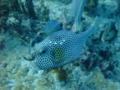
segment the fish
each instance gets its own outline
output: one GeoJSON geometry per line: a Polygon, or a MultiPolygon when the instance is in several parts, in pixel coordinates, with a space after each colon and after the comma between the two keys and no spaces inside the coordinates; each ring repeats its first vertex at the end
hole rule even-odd
{"type": "Polygon", "coordinates": [[[52,20],[48,22],[43,29],[46,34],[49,35],[57,31],[62,30],[63,26],[64,25],[60,22],[56,20],[52,20]]]}
{"type": "MultiPolygon", "coordinates": [[[[80,58],[84,51],[84,46],[86,42],[87,41],[89,36],[90,36],[99,30],[99,27],[101,18],[96,17],[94,22],[83,32],[79,33],[73,32],[75,30],[67,30],[63,28],[61,28],[61,24],[60,24],[57,22],[52,22],[48,23],[46,31],[50,29],[49,28],[51,29],[50,32],[53,31],[46,38],[39,43],[36,43],[33,48],[32,55],[35,58],[32,58],[32,62],[31,60],[33,66],[36,67],[41,70],[49,70],[53,69],[58,68],[65,65],[73,62],[79,59],[76,58],[80,58]],[[61,31],[59,28],[60,25],[61,31]],[[57,29],[56,27],[57,25],[57,29]]],[[[73,21],[76,26],[77,27],[75,31],[78,29],[79,29],[79,24],[77,24],[81,22],[82,21],[78,19],[80,19],[85,5],[86,0],[73,0],[72,4],[72,9],[70,21],[73,21]],[[79,1],[79,3],[75,3],[78,1],[79,1]],[[74,10],[78,8],[80,9],[76,10],[74,10]]]]}
{"type": "Polygon", "coordinates": [[[97,17],[95,20],[86,31],[80,33],[76,33],[72,31],[66,30],[62,30],[55,32],[54,33],[50,35],[40,43],[37,43],[34,47],[34,60],[32,62],[38,68],[43,70],[47,70],[57,68],[72,62],[76,60],[78,59],[76,58],[79,58],[84,51],[84,47],[85,43],[89,36],[91,36],[93,34],[97,31],[98,31],[99,21],[97,17]]]}

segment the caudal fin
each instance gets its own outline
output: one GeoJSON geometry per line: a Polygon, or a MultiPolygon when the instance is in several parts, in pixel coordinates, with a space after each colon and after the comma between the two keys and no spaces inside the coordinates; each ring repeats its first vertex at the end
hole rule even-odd
{"type": "Polygon", "coordinates": [[[73,30],[76,31],[78,30],[81,22],[81,19],[85,5],[87,0],[73,0],[72,3],[72,7],[71,16],[71,20],[69,20],[73,22],[73,30]]]}
{"type": "Polygon", "coordinates": [[[80,21],[83,11],[85,4],[87,0],[74,0],[72,1],[72,5],[71,18],[74,19],[72,20],[76,22],[80,21]]]}
{"type": "Polygon", "coordinates": [[[99,30],[99,28],[98,30],[101,20],[100,18],[96,17],[94,22],[89,26],[91,27],[87,27],[89,28],[84,32],[83,31],[82,36],[87,38],[88,37],[92,35],[90,34],[93,34],[99,30]]]}

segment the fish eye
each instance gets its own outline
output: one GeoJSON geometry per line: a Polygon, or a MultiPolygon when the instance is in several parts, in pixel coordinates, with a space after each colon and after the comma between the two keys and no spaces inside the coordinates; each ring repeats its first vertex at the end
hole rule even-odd
{"type": "Polygon", "coordinates": [[[63,23],[60,23],[60,27],[63,27],[63,23]]]}
{"type": "Polygon", "coordinates": [[[47,50],[45,49],[44,49],[40,51],[40,54],[45,54],[47,50]]]}

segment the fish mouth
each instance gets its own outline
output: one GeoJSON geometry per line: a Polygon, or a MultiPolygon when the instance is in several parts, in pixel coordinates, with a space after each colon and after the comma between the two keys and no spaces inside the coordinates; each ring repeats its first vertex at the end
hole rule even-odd
{"type": "Polygon", "coordinates": [[[25,56],[23,56],[24,59],[28,61],[34,61],[35,59],[35,53],[32,53],[32,54],[25,56]]]}

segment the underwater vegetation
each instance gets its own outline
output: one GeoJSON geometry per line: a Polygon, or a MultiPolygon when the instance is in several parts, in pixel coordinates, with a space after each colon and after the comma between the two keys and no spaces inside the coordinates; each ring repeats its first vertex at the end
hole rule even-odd
{"type": "Polygon", "coordinates": [[[0,0],[0,90],[119,90],[120,88],[120,41],[120,4],[120,0],[0,0]]]}

